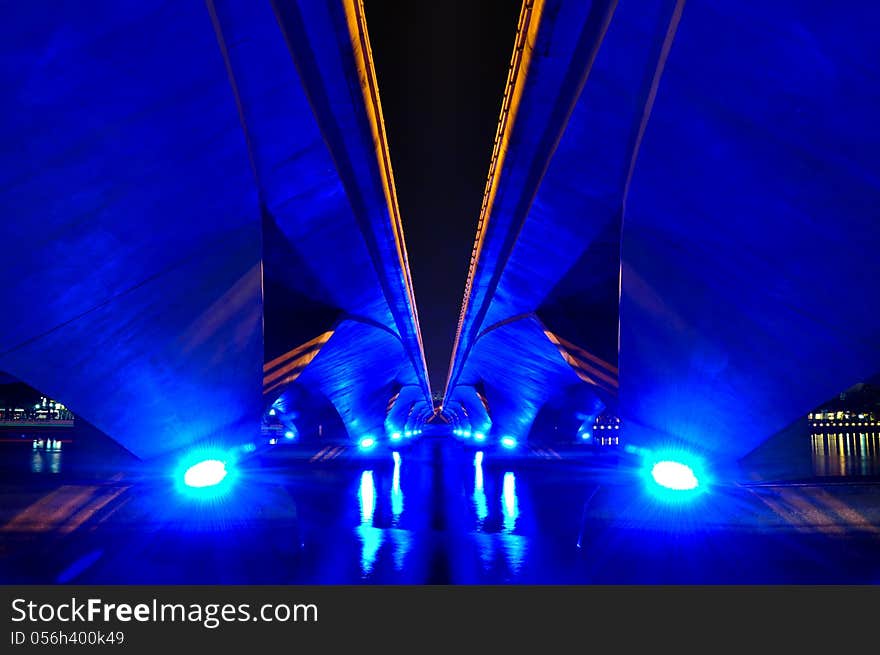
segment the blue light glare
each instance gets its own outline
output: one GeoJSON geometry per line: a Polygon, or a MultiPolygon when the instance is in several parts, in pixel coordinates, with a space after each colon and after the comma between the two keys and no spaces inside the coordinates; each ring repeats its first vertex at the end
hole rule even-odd
{"type": "Polygon", "coordinates": [[[234,453],[211,448],[198,448],[181,459],[173,473],[173,483],[176,489],[181,495],[200,500],[213,501],[218,499],[227,494],[234,485],[235,480],[238,476],[234,465],[235,461],[234,453]]]}
{"type": "Polygon", "coordinates": [[[646,456],[642,475],[646,479],[648,491],[656,498],[664,502],[678,503],[683,502],[689,502],[707,490],[709,481],[701,462],[698,458],[685,451],[674,450],[661,453],[642,453],[646,456]]]}
{"type": "Polygon", "coordinates": [[[411,430],[408,430],[404,432],[406,438],[412,437],[413,434],[411,430]]]}
{"type": "Polygon", "coordinates": [[[517,442],[515,438],[509,436],[505,436],[499,441],[504,448],[511,449],[515,448],[517,446],[517,442]]]}
{"type": "Polygon", "coordinates": [[[374,438],[370,437],[363,437],[359,443],[359,447],[363,450],[369,450],[374,446],[376,442],[374,438]]]}
{"type": "Polygon", "coordinates": [[[693,490],[699,486],[699,482],[693,471],[688,465],[678,462],[664,460],[654,464],[651,470],[652,477],[656,483],[663,487],[673,490],[682,491],[693,490]]]}
{"type": "Polygon", "coordinates": [[[295,434],[293,431],[287,430],[284,435],[286,439],[290,439],[291,440],[295,438],[295,434]]]}
{"type": "Polygon", "coordinates": [[[471,437],[472,435],[471,431],[469,430],[463,430],[463,431],[462,435],[467,438],[471,437]]]}
{"type": "Polygon", "coordinates": [[[227,472],[225,462],[214,459],[209,459],[197,463],[189,467],[184,474],[184,484],[189,487],[196,488],[201,488],[213,486],[220,484],[227,477],[227,472]]]}
{"type": "Polygon", "coordinates": [[[394,432],[392,433],[391,433],[389,439],[393,442],[399,442],[402,438],[402,434],[399,432],[394,432]]]}
{"type": "MultiPolygon", "coordinates": [[[[486,438],[485,434],[481,432],[475,432],[473,435],[475,441],[478,442],[484,442],[486,438]]],[[[467,435],[470,436],[470,433],[467,435]]]]}
{"type": "Polygon", "coordinates": [[[276,410],[273,408],[271,408],[268,413],[269,413],[270,416],[275,416],[276,414],[276,410]]]}

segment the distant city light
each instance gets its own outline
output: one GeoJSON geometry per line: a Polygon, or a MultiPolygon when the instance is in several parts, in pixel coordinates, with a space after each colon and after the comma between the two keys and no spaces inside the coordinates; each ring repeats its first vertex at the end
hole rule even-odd
{"type": "Polygon", "coordinates": [[[516,447],[517,442],[515,438],[508,436],[504,436],[500,441],[502,446],[508,449],[512,449],[516,447]]]}
{"type": "Polygon", "coordinates": [[[215,486],[222,482],[227,476],[226,464],[222,461],[214,459],[209,459],[197,463],[189,467],[184,474],[184,484],[189,487],[194,488],[201,488],[215,486]]]}

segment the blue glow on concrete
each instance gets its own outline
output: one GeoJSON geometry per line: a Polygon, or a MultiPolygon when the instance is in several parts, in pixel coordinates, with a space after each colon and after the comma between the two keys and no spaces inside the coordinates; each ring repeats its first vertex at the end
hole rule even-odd
{"type": "Polygon", "coordinates": [[[502,446],[507,449],[513,449],[517,447],[517,442],[515,438],[508,436],[504,436],[500,441],[502,446]]]}
{"type": "Polygon", "coordinates": [[[369,450],[375,446],[376,440],[372,437],[365,437],[360,440],[358,445],[361,450],[369,450]]]}

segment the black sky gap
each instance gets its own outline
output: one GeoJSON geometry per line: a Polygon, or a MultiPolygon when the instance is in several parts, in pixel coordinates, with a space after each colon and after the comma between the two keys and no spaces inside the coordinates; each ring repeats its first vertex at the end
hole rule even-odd
{"type": "Polygon", "coordinates": [[[365,9],[418,307],[432,390],[436,392],[444,388],[494,137],[521,4],[516,0],[459,0],[439,2],[417,2],[413,0],[366,0],[365,9]]]}

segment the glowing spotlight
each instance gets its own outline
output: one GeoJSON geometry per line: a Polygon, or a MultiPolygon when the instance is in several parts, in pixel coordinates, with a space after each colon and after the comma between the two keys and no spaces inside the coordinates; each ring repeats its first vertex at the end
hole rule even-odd
{"type": "Polygon", "coordinates": [[[273,408],[271,408],[268,413],[269,413],[270,416],[275,416],[276,414],[276,410],[273,408]]]}
{"type": "Polygon", "coordinates": [[[393,442],[399,442],[402,438],[402,434],[399,432],[394,432],[392,433],[391,433],[389,439],[393,442]]]}
{"type": "Polygon", "coordinates": [[[294,439],[296,434],[292,431],[289,430],[285,432],[284,437],[287,439],[294,439]]]}
{"type": "Polygon", "coordinates": [[[699,485],[699,481],[691,467],[680,462],[665,460],[654,463],[651,469],[651,476],[656,483],[664,488],[676,491],[687,491],[696,489],[699,485]]]}
{"type": "Polygon", "coordinates": [[[486,438],[485,434],[481,432],[476,432],[472,434],[476,442],[484,442],[486,438]]]}
{"type": "Polygon", "coordinates": [[[359,447],[363,450],[368,450],[372,448],[376,443],[375,439],[369,436],[361,439],[359,443],[359,447]]]}
{"type": "Polygon", "coordinates": [[[516,439],[510,436],[504,436],[500,441],[502,446],[507,449],[512,449],[516,447],[517,443],[516,439]]]}
{"type": "Polygon", "coordinates": [[[202,488],[215,486],[221,483],[227,476],[227,471],[225,462],[214,459],[208,459],[192,465],[185,471],[183,480],[185,485],[192,488],[202,488]]]}
{"type": "Polygon", "coordinates": [[[404,432],[405,436],[405,437],[409,438],[410,437],[413,435],[412,431],[408,430],[404,432]]]}

